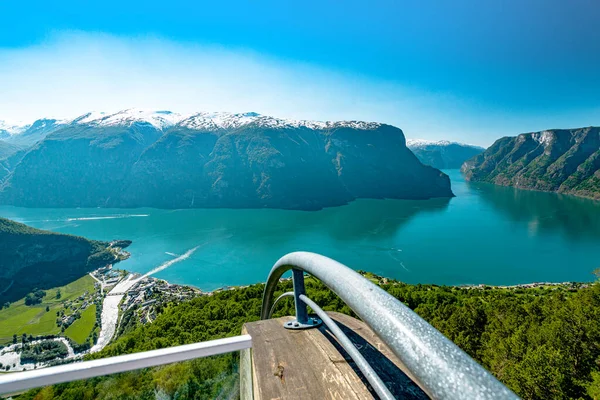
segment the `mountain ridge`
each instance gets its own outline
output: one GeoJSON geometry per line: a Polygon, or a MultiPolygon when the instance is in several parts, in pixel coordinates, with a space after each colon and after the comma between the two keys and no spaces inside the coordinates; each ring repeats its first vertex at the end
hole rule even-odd
{"type": "Polygon", "coordinates": [[[498,140],[483,153],[465,162],[461,168],[467,180],[493,183],[499,185],[569,194],[600,200],[600,127],[584,127],[586,128],[556,129],[526,133],[513,137],[504,137],[498,140]]]}
{"type": "Polygon", "coordinates": [[[164,130],[177,125],[194,129],[204,129],[208,130],[237,128],[250,123],[256,123],[261,126],[280,127],[303,127],[314,129],[332,128],[345,126],[349,126],[359,129],[373,129],[382,123],[351,120],[337,121],[323,121],[282,118],[259,114],[255,112],[229,112],[219,111],[215,112],[205,111],[200,111],[192,113],[180,113],[164,110],[151,110],[132,108],[110,113],[106,112],[91,111],[71,119],[40,118],[29,124],[9,124],[0,120],[0,132],[5,132],[11,137],[17,137],[36,125],[42,124],[46,121],[50,121],[58,127],[76,124],[84,124],[100,126],[109,126],[130,125],[136,123],[148,123],[159,129],[164,130]]]}
{"type": "Polygon", "coordinates": [[[407,146],[417,157],[422,163],[440,169],[459,169],[465,161],[484,151],[484,148],[478,146],[449,141],[445,140],[435,141],[420,139],[407,139],[407,146]]]}
{"type": "Polygon", "coordinates": [[[73,120],[68,124],[54,129],[29,149],[0,182],[0,203],[36,207],[131,207],[186,208],[191,207],[280,208],[310,210],[345,204],[358,198],[395,198],[422,199],[453,196],[448,177],[436,169],[422,165],[407,147],[403,131],[387,124],[358,121],[325,122],[283,119],[252,113],[197,113],[187,117],[166,111],[150,112],[136,109],[113,113],[88,113],[73,120]]]}
{"type": "Polygon", "coordinates": [[[412,139],[408,139],[407,137],[406,141],[408,148],[415,147],[419,147],[435,145],[443,146],[452,145],[457,145],[469,147],[476,148],[484,150],[486,148],[481,146],[465,143],[454,141],[446,140],[444,139],[440,140],[418,139],[420,138],[412,139]]]}

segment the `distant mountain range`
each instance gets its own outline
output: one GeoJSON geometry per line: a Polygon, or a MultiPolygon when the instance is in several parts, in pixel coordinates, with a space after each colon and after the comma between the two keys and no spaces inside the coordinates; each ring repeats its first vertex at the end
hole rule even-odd
{"type": "Polygon", "coordinates": [[[485,149],[481,147],[477,146],[447,141],[431,141],[419,139],[407,139],[407,146],[417,157],[422,163],[440,169],[459,169],[465,161],[477,155],[482,153],[485,149]]]}
{"type": "Polygon", "coordinates": [[[70,121],[44,119],[27,126],[5,129],[5,143],[13,146],[12,154],[0,159],[0,203],[36,207],[138,207],[145,206],[165,208],[208,207],[316,209],[344,204],[358,198],[391,198],[422,199],[453,196],[448,177],[435,168],[422,165],[408,148],[402,131],[395,127],[379,123],[355,121],[329,122],[287,120],[251,113],[200,113],[185,115],[164,111],[125,110],[114,114],[89,113],[70,121]]]}
{"type": "Polygon", "coordinates": [[[505,137],[498,140],[483,153],[464,163],[462,169],[468,180],[494,183],[500,185],[571,194],[600,200],[600,127],[589,127],[575,129],[560,129],[522,134],[515,137],[505,137]]]}

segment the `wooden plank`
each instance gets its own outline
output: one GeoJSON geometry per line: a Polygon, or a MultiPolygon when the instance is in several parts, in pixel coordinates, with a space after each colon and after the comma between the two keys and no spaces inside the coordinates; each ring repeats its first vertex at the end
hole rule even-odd
{"type": "MultiPolygon", "coordinates": [[[[397,398],[420,399],[427,399],[428,397],[413,381],[410,373],[405,366],[395,355],[364,322],[351,317],[347,315],[335,312],[327,312],[330,316],[355,345],[389,389],[397,398]]],[[[334,346],[343,354],[345,354],[349,364],[355,371],[359,377],[362,375],[354,363],[341,347],[333,335],[328,336],[331,342],[335,342],[334,346]]],[[[366,380],[363,383],[368,384],[366,380]]]]}
{"type": "Polygon", "coordinates": [[[253,361],[256,374],[258,393],[254,393],[256,399],[272,399],[276,398],[295,399],[305,399],[309,398],[322,399],[326,398],[339,399],[358,399],[352,388],[348,388],[345,379],[341,379],[337,367],[326,359],[318,347],[311,342],[305,331],[287,331],[282,326],[283,320],[270,320],[246,325],[248,332],[257,339],[253,352],[253,361]],[[283,349],[294,349],[294,351],[283,351],[283,349]],[[324,385],[324,379],[330,383],[324,385]]]}
{"type": "MultiPolygon", "coordinates": [[[[337,341],[325,327],[299,331],[286,330],[282,325],[292,317],[285,317],[277,319],[253,322],[244,325],[244,331],[251,335],[253,340],[252,359],[254,399],[258,400],[271,399],[366,399],[375,397],[362,374],[337,341]]],[[[399,367],[399,361],[365,324],[348,316],[336,313],[329,313],[372,365],[383,380],[398,398],[419,399],[427,399],[426,395],[402,373],[399,367]]]]}

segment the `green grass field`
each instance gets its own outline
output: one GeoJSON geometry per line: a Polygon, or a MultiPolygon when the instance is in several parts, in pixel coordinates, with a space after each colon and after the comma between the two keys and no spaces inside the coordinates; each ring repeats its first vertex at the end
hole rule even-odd
{"type": "Polygon", "coordinates": [[[97,305],[93,304],[86,309],[81,315],[81,318],[77,320],[65,330],[64,334],[80,344],[83,344],[93,329],[96,321],[96,306],[97,305]]]}
{"type": "MultiPolygon", "coordinates": [[[[46,290],[46,295],[41,303],[34,306],[26,306],[23,299],[16,302],[12,303],[8,309],[0,310],[0,344],[12,343],[13,334],[21,335],[24,333],[28,335],[41,335],[56,334],[60,333],[60,329],[56,325],[56,312],[62,309],[65,302],[73,300],[77,298],[87,291],[93,294],[95,281],[88,275],[87,275],[61,288],[54,288],[46,290]],[[56,299],[57,289],[61,290],[61,299],[56,299]],[[51,310],[46,312],[47,305],[51,310]]],[[[90,329],[86,335],[92,330],[90,329]]],[[[89,307],[86,312],[91,308],[89,307]]]]}

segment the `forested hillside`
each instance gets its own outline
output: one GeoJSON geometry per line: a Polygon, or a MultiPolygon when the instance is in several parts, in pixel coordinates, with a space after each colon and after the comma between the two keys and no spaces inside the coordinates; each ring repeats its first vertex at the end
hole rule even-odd
{"type": "MultiPolygon", "coordinates": [[[[557,286],[525,289],[439,287],[431,285],[412,285],[378,279],[383,288],[414,310],[462,348],[524,399],[600,398],[600,284],[578,287],[557,286]]],[[[57,386],[29,392],[18,399],[156,399],[205,399],[237,397],[237,353],[217,357],[57,386]]],[[[243,323],[259,319],[263,284],[218,293],[166,308],[152,324],[141,326],[129,326],[118,340],[94,357],[103,357],[167,347],[239,334],[243,323]]],[[[318,282],[307,279],[308,296],[326,309],[352,313],[341,300],[318,282]]],[[[286,300],[278,309],[277,315],[293,315],[293,303],[286,300]]],[[[292,289],[290,281],[280,284],[281,293],[292,289]]]]}
{"type": "Polygon", "coordinates": [[[111,249],[108,242],[89,240],[82,237],[56,233],[37,229],[0,217],[0,305],[7,301],[11,302],[21,298],[34,289],[45,289],[64,285],[79,278],[88,272],[116,261],[122,256],[111,249]]]}
{"type": "Polygon", "coordinates": [[[466,174],[466,180],[486,182],[507,186],[571,194],[600,200],[600,126],[575,129],[558,129],[524,134],[514,137],[505,137],[498,140],[483,153],[465,162],[461,169],[466,174]]]}

